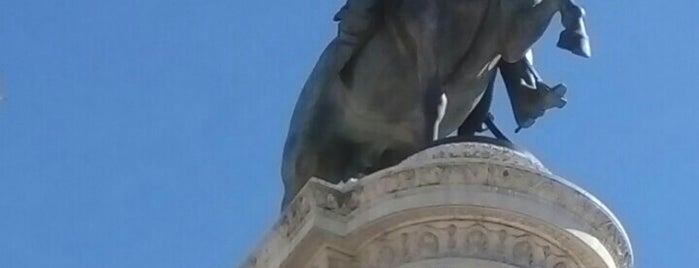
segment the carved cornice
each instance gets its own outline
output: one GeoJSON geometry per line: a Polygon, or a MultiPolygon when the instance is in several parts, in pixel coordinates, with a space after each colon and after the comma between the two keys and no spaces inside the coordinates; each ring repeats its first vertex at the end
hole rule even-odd
{"type": "MultiPolygon", "coordinates": [[[[596,239],[605,248],[616,266],[621,268],[632,267],[632,253],[629,241],[623,229],[611,212],[600,202],[582,189],[552,174],[534,156],[495,145],[478,143],[461,143],[443,145],[426,150],[407,159],[401,164],[369,175],[356,182],[342,185],[332,185],[320,180],[312,179],[288,207],[266,244],[282,244],[292,246],[308,233],[300,232],[318,223],[318,217],[336,222],[334,232],[340,237],[355,235],[353,228],[362,228],[383,217],[376,208],[397,202],[426,195],[458,189],[457,195],[466,195],[466,192],[513,199],[527,200],[551,207],[570,215],[572,221],[579,223],[580,231],[596,239]]],[[[550,267],[555,268],[584,266],[575,263],[563,250],[530,230],[470,220],[450,223],[437,223],[412,227],[423,231],[408,232],[404,231],[410,241],[430,244],[434,237],[429,235],[421,238],[421,232],[432,228],[431,234],[435,236],[438,246],[436,256],[447,257],[458,256],[441,249],[449,249],[451,245],[463,249],[484,236],[489,249],[498,243],[496,236],[506,233],[509,242],[501,245],[510,257],[498,260],[519,267],[550,267]],[[515,256],[514,252],[532,252],[532,266],[522,266],[515,256]],[[527,245],[515,246],[522,241],[526,241],[527,245]],[[449,234],[450,230],[454,231],[454,240],[449,234]],[[552,260],[542,256],[556,256],[552,260]]],[[[394,237],[390,234],[384,237],[395,255],[405,249],[394,243],[405,238],[402,232],[394,237]]],[[[425,206],[456,206],[471,207],[478,204],[464,199],[441,203],[421,204],[425,206]]],[[[375,261],[377,256],[356,250],[360,259],[368,264],[373,257],[375,261]]],[[[545,214],[539,220],[555,228],[556,222],[546,223],[547,219],[545,214]]],[[[276,258],[270,254],[257,254],[255,258],[276,258]]],[[[508,213],[524,213],[510,207],[511,212],[503,211],[503,216],[508,213]]],[[[487,261],[494,251],[484,251],[487,261]]],[[[498,204],[489,204],[491,209],[499,210],[498,204]]],[[[463,257],[473,257],[461,251],[463,257]]],[[[268,267],[257,264],[248,267],[268,267]]],[[[423,256],[416,253],[411,257],[423,256]]],[[[382,249],[372,249],[372,253],[382,249]]],[[[356,242],[362,239],[352,238],[356,242]]]]}

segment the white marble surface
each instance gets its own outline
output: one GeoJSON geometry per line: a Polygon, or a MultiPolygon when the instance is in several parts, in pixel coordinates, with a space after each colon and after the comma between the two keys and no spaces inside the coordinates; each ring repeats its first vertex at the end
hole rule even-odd
{"type": "Polygon", "coordinates": [[[532,267],[555,268],[590,267],[613,267],[624,268],[632,266],[632,255],[629,241],[622,227],[607,208],[590,194],[551,173],[533,156],[498,146],[479,143],[459,143],[434,147],[414,155],[398,165],[367,176],[356,182],[340,185],[332,185],[316,179],[311,180],[282,215],[278,223],[242,267],[312,267],[316,268],[453,267],[532,267]]]}

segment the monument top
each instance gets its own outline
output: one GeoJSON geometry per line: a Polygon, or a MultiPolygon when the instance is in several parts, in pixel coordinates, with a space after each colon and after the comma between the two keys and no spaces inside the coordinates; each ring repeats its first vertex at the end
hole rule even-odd
{"type": "Polygon", "coordinates": [[[398,165],[372,174],[348,184],[332,185],[322,180],[312,179],[283,213],[281,219],[258,249],[243,267],[326,267],[330,268],[379,267],[462,267],[468,263],[482,267],[542,267],[551,268],[580,267],[623,268],[632,267],[633,260],[631,246],[624,230],[611,212],[596,198],[569,182],[551,173],[532,155],[493,144],[467,142],[441,145],[419,152],[398,165]]]}

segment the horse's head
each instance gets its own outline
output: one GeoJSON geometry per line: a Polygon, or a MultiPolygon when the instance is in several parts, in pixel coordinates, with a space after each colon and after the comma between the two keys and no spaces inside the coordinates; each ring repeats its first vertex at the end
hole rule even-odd
{"type": "Polygon", "coordinates": [[[515,62],[521,59],[532,46],[543,34],[548,27],[553,16],[559,11],[561,15],[561,22],[565,29],[561,32],[558,43],[558,47],[568,50],[577,55],[590,58],[591,54],[589,40],[585,30],[584,17],[585,13],[583,9],[574,3],[573,0],[537,0],[535,4],[531,4],[530,1],[506,0],[501,3],[501,21],[503,24],[503,46],[502,53],[504,61],[515,62]]]}

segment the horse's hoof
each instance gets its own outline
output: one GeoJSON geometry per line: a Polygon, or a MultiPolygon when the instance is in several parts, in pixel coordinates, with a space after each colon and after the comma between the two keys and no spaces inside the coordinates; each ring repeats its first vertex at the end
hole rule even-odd
{"type": "Polygon", "coordinates": [[[579,31],[565,30],[561,32],[557,46],[561,48],[569,51],[576,55],[587,58],[591,58],[591,50],[589,40],[586,34],[579,31]]]}
{"type": "Polygon", "coordinates": [[[567,101],[564,96],[567,91],[567,87],[562,84],[560,84],[556,86],[551,90],[552,95],[551,100],[552,98],[552,106],[558,108],[563,108],[567,103],[567,101]]]}
{"type": "Polygon", "coordinates": [[[538,93],[540,97],[539,101],[540,103],[538,107],[542,110],[547,110],[553,108],[563,108],[567,104],[567,100],[565,99],[565,95],[567,91],[567,87],[563,84],[558,84],[552,88],[544,83],[542,82],[538,82],[537,87],[538,93]]]}
{"type": "Polygon", "coordinates": [[[532,118],[527,118],[529,119],[523,120],[523,121],[518,123],[518,127],[515,132],[516,133],[517,133],[523,129],[531,127],[536,121],[536,120],[532,118]]]}

